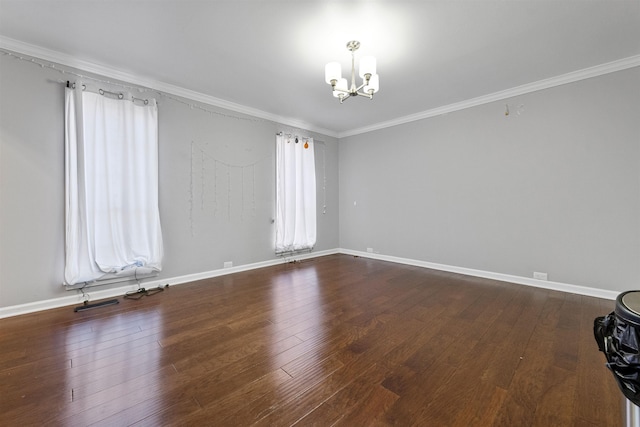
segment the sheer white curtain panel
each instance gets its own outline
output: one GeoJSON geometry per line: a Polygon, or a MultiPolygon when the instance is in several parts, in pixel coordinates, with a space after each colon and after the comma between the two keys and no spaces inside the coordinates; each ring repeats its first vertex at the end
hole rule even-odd
{"type": "Polygon", "coordinates": [[[97,93],[77,81],[74,88],[65,88],[65,196],[66,246],[64,280],[66,285],[137,273],[140,269],[146,272],[162,270],[163,245],[158,202],[158,117],[157,106],[154,99],[139,100],[128,94],[97,93]]]}
{"type": "Polygon", "coordinates": [[[275,248],[276,253],[292,252],[313,248],[316,242],[316,183],[314,146],[313,139],[277,134],[276,139],[276,238],[275,248]]]}

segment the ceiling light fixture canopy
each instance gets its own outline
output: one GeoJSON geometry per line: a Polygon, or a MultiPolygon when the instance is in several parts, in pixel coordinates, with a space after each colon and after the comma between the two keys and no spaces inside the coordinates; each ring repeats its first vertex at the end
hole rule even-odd
{"type": "Polygon", "coordinates": [[[360,46],[360,42],[356,41],[349,41],[346,46],[351,53],[352,57],[351,78],[351,84],[349,88],[347,78],[342,78],[341,69],[341,64],[338,62],[331,62],[325,65],[325,81],[332,86],[333,96],[339,99],[341,104],[346,99],[350,97],[360,95],[372,99],[374,94],[379,90],[379,77],[376,73],[376,59],[372,56],[363,57],[360,61],[359,68],[359,76],[363,79],[363,83],[356,88],[355,75],[355,52],[360,46]]]}

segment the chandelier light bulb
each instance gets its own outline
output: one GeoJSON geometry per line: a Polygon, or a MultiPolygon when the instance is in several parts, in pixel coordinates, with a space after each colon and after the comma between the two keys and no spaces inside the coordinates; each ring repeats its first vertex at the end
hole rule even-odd
{"type": "Polygon", "coordinates": [[[339,99],[341,95],[344,96],[348,93],[348,83],[346,78],[340,78],[337,83],[334,90],[333,91],[333,96],[339,99]]]}
{"type": "Polygon", "coordinates": [[[371,76],[376,75],[376,61],[375,57],[371,56],[366,56],[361,59],[360,62],[359,72],[359,76],[364,79],[367,74],[371,76]]]}
{"type": "Polygon", "coordinates": [[[364,86],[363,91],[368,94],[372,94],[378,92],[379,88],[379,75],[375,74],[371,76],[371,77],[368,84],[364,86]]]}
{"type": "Polygon", "coordinates": [[[341,78],[341,64],[338,62],[331,62],[325,65],[325,80],[327,84],[332,84],[332,80],[339,81],[341,78]]]}

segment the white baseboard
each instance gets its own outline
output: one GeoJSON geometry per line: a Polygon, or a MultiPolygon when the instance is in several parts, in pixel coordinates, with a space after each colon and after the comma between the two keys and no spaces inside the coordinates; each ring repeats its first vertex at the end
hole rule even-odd
{"type": "Polygon", "coordinates": [[[380,260],[409,265],[462,274],[470,276],[485,278],[512,283],[583,295],[612,300],[616,299],[620,292],[563,283],[559,282],[547,281],[524,277],[454,266],[392,256],[346,249],[339,249],[340,253],[380,260]]]}
{"type": "MultiPolygon", "coordinates": [[[[204,272],[168,278],[162,278],[143,282],[144,288],[162,287],[166,285],[172,286],[249,270],[271,266],[294,260],[302,260],[339,253],[338,249],[319,251],[300,254],[293,254],[266,261],[259,262],[204,272]]],[[[77,304],[83,304],[85,298],[78,289],[75,294],[46,300],[0,308],[0,319],[30,313],[77,304]]],[[[91,301],[122,296],[128,292],[138,290],[138,284],[129,284],[115,288],[100,290],[95,286],[85,290],[91,301]]]]}
{"type": "MultiPolygon", "coordinates": [[[[595,297],[611,300],[615,300],[619,292],[557,282],[540,280],[518,276],[472,269],[392,256],[340,248],[300,254],[293,254],[284,258],[280,258],[233,267],[168,278],[163,278],[144,282],[144,287],[149,288],[168,285],[172,286],[215,277],[276,265],[288,261],[309,259],[338,253],[439,270],[524,285],[595,297]]],[[[84,296],[79,292],[73,295],[18,305],[0,308],[0,319],[8,317],[77,304],[83,304],[84,296]]],[[[92,301],[121,296],[130,291],[138,290],[137,284],[130,284],[120,287],[103,290],[92,288],[86,291],[92,301]]]]}

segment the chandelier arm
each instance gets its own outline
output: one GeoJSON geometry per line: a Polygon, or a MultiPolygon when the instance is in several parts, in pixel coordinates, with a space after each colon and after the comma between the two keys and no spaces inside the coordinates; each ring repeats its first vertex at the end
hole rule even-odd
{"type": "Polygon", "coordinates": [[[364,87],[368,84],[368,82],[364,82],[363,84],[356,88],[355,87],[355,92],[358,92],[364,87]]]}
{"type": "Polygon", "coordinates": [[[351,93],[346,94],[348,95],[338,98],[340,99],[340,103],[342,104],[344,100],[345,100],[352,96],[351,93]]]}
{"type": "Polygon", "coordinates": [[[366,97],[370,99],[373,99],[373,94],[370,94],[362,92],[357,92],[357,95],[360,95],[366,97]]]}

